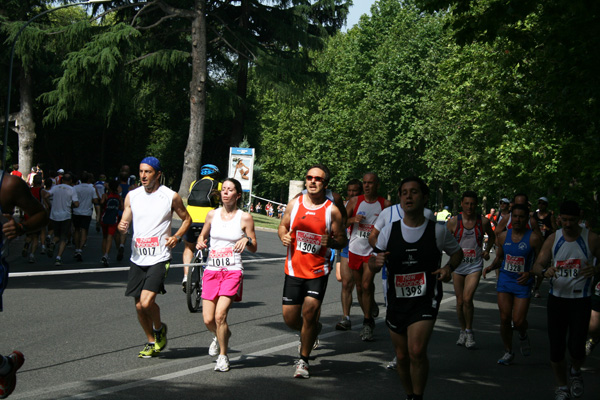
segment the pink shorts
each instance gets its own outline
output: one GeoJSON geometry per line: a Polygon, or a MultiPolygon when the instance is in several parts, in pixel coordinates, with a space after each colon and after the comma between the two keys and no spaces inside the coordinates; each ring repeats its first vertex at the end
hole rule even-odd
{"type": "Polygon", "coordinates": [[[205,270],[203,275],[202,284],[202,299],[209,300],[214,300],[219,296],[235,297],[234,301],[241,301],[241,294],[243,278],[243,272],[240,270],[235,270],[231,271],[225,270],[219,271],[205,270]]]}
{"type": "Polygon", "coordinates": [[[350,252],[349,253],[349,268],[353,270],[358,270],[362,268],[363,264],[364,263],[368,263],[370,256],[371,255],[364,256],[358,255],[354,253],[350,252]]]}

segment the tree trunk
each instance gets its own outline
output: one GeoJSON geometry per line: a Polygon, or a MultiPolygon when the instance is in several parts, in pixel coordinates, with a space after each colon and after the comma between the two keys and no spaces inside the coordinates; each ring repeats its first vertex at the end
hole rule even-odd
{"type": "MultiPolygon", "coordinates": [[[[248,63],[247,54],[246,56],[238,52],[238,60],[237,83],[236,93],[238,101],[238,104],[232,124],[232,128],[230,134],[230,145],[233,147],[238,147],[243,138],[244,127],[247,110],[247,94],[248,72],[248,63]]],[[[249,9],[248,0],[242,0],[241,5],[241,14],[239,22],[240,30],[243,32],[247,31],[249,19],[249,9]]],[[[243,46],[239,45],[240,50],[243,46]]]]}
{"type": "Polygon", "coordinates": [[[206,86],[207,74],[206,41],[206,29],[205,0],[196,0],[195,5],[195,17],[192,22],[192,47],[191,51],[192,59],[192,76],[190,84],[190,125],[187,145],[184,154],[183,172],[180,187],[178,192],[183,198],[187,197],[190,184],[197,179],[201,159],[204,135],[204,130],[206,107],[206,86]]]}
{"type": "Polygon", "coordinates": [[[15,127],[18,134],[18,157],[19,169],[25,178],[29,174],[33,165],[33,152],[36,135],[35,130],[35,124],[33,116],[32,76],[28,72],[23,71],[20,78],[19,86],[20,94],[20,110],[17,118],[18,126],[15,127]]]}

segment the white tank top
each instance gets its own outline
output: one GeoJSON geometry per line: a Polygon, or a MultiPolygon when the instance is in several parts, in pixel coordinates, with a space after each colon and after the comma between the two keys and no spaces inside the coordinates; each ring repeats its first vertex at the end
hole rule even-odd
{"type": "Polygon", "coordinates": [[[352,226],[352,230],[349,245],[349,251],[360,256],[366,256],[372,253],[372,248],[368,242],[368,238],[380,213],[383,211],[383,199],[379,197],[372,203],[367,202],[363,195],[358,196],[357,202],[356,215],[362,215],[365,217],[359,222],[355,222],[352,226]]]}
{"type": "Polygon", "coordinates": [[[172,207],[172,202],[175,192],[168,188],[161,185],[154,193],[147,193],[142,186],[128,193],[130,200],[130,205],[133,218],[132,222],[133,226],[132,253],[130,260],[134,263],[141,266],[148,266],[167,261],[171,259],[171,251],[166,245],[166,238],[171,235],[172,207]]]}
{"type": "Polygon", "coordinates": [[[592,278],[587,278],[581,275],[581,268],[586,267],[586,262],[592,264],[593,256],[589,247],[588,238],[589,230],[583,227],[580,236],[574,242],[567,242],[564,237],[562,229],[557,230],[552,248],[553,260],[552,267],[558,267],[555,277],[550,279],[550,294],[563,298],[581,298],[591,296],[593,292],[592,283],[592,278]]]}
{"type": "Polygon", "coordinates": [[[241,219],[244,211],[238,210],[234,216],[230,221],[224,221],[221,217],[222,207],[215,210],[211,224],[210,235],[210,247],[209,256],[207,262],[207,270],[219,271],[224,269],[229,270],[243,270],[241,258],[241,254],[233,251],[235,243],[243,237],[244,233],[241,227],[241,219]]]}

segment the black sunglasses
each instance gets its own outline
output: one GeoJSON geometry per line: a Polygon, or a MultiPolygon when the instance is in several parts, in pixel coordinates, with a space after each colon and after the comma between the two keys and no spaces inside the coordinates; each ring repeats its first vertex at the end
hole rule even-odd
{"type": "Polygon", "coordinates": [[[315,176],[307,175],[305,179],[308,181],[313,181],[313,180],[317,182],[324,182],[325,180],[325,178],[317,176],[315,176]]]}

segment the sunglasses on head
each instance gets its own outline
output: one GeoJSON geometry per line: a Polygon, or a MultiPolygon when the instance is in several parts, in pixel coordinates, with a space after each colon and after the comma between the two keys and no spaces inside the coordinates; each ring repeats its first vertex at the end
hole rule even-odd
{"type": "Polygon", "coordinates": [[[313,181],[313,180],[317,182],[324,182],[325,180],[325,178],[317,176],[315,176],[307,175],[305,179],[308,181],[313,181]]]}

